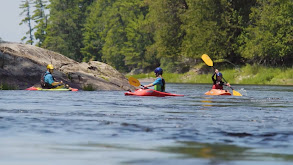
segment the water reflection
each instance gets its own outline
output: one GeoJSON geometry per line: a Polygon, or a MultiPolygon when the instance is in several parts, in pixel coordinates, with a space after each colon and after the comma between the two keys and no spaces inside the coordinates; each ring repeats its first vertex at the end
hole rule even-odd
{"type": "Polygon", "coordinates": [[[87,92],[83,91],[72,93],[61,92],[1,91],[0,100],[0,158],[0,164],[18,164],[22,160],[29,165],[42,164],[43,159],[50,162],[46,164],[85,164],[89,165],[100,164],[165,164],[169,165],[186,164],[229,164],[246,165],[255,164],[260,165],[289,164],[293,159],[293,134],[292,127],[293,110],[292,94],[289,87],[273,87],[249,86],[245,87],[249,96],[238,97],[228,96],[207,96],[203,94],[211,87],[209,85],[183,84],[168,85],[171,93],[183,93],[186,97],[168,97],[162,98],[146,97],[125,97],[122,91],[101,91],[87,92]]]}
{"type": "Polygon", "coordinates": [[[236,104],[234,103],[239,103],[243,102],[242,98],[233,98],[233,96],[212,96],[208,97],[200,97],[200,99],[196,101],[200,101],[199,102],[202,107],[226,107],[233,106],[236,104]]]}
{"type": "Polygon", "coordinates": [[[208,107],[213,106],[213,102],[211,97],[204,97],[200,99],[203,99],[199,101],[204,104],[201,105],[204,107],[208,107]]]}
{"type": "Polygon", "coordinates": [[[214,163],[218,161],[223,162],[221,161],[246,160],[252,160],[263,161],[270,160],[273,158],[275,158],[279,160],[288,161],[293,161],[293,155],[291,154],[280,154],[278,150],[275,150],[276,153],[269,149],[257,150],[252,148],[246,147],[242,147],[233,145],[219,144],[200,143],[194,142],[190,142],[186,141],[184,142],[178,142],[178,146],[173,146],[159,147],[158,150],[162,152],[181,154],[183,159],[184,158],[201,158],[213,160],[214,163]]]}

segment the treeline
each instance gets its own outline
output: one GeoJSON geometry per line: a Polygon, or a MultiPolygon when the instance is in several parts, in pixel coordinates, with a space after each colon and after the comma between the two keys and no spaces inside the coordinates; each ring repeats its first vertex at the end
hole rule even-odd
{"type": "Polygon", "coordinates": [[[121,71],[128,72],[134,69],[152,70],[159,65],[169,72],[184,72],[196,64],[201,55],[205,53],[215,60],[224,59],[237,64],[252,63],[273,66],[292,65],[293,47],[293,0],[287,0],[159,0],[48,0],[25,0],[21,6],[25,17],[20,24],[26,23],[29,28],[27,35],[22,39],[27,43],[32,44],[58,52],[78,61],[85,61],[96,60],[108,63],[121,71]]]}

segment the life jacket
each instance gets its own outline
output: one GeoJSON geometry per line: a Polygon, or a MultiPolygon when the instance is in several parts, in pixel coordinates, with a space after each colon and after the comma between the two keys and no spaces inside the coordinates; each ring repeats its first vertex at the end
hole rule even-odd
{"type": "Polygon", "coordinates": [[[223,90],[223,86],[219,84],[214,84],[212,87],[212,89],[219,89],[223,90]]]}
{"type": "Polygon", "coordinates": [[[163,85],[161,89],[162,89],[162,92],[165,92],[165,81],[162,77],[162,81],[163,85]]]}
{"type": "Polygon", "coordinates": [[[154,85],[154,90],[158,91],[165,92],[165,81],[162,77],[162,84],[164,85],[158,84],[154,85]]]}
{"type": "MultiPolygon", "coordinates": [[[[46,82],[45,81],[45,76],[49,74],[51,74],[46,72],[45,73],[41,75],[40,83],[42,88],[47,89],[53,88],[55,87],[50,84],[46,82]]],[[[54,76],[53,79],[54,80],[55,80],[54,76]]]]}

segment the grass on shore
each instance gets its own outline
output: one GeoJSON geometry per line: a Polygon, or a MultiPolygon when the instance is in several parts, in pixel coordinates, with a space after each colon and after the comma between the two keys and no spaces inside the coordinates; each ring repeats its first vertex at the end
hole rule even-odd
{"type": "Polygon", "coordinates": [[[92,84],[87,84],[83,86],[82,89],[84,91],[95,91],[95,89],[92,84]]]}
{"type": "MultiPolygon", "coordinates": [[[[229,83],[234,84],[255,84],[262,85],[260,84],[267,85],[293,85],[293,68],[272,68],[256,65],[247,65],[240,68],[232,69],[224,69],[219,71],[222,72],[223,76],[229,83]]],[[[198,74],[191,71],[183,74],[169,73],[164,73],[163,78],[169,83],[212,83],[211,77],[213,73],[212,68],[210,74],[198,74]]],[[[154,78],[154,73],[146,73],[148,74],[128,75],[128,77],[132,76],[138,79],[149,78],[154,78]]]]}
{"type": "Polygon", "coordinates": [[[0,85],[0,90],[17,90],[18,88],[18,87],[4,83],[1,82],[0,85]]]}

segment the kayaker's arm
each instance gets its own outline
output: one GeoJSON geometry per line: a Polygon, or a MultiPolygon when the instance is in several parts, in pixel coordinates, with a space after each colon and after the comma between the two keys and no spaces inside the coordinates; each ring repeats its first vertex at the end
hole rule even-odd
{"type": "Polygon", "coordinates": [[[221,80],[222,85],[229,86],[229,87],[232,86],[228,83],[222,82],[221,80]]]}
{"type": "Polygon", "coordinates": [[[153,86],[160,83],[160,82],[158,78],[152,83],[144,86],[145,88],[153,86]]]}
{"type": "Polygon", "coordinates": [[[215,77],[216,73],[215,72],[212,76],[212,80],[214,83],[214,85],[216,81],[215,77]]]}
{"type": "Polygon", "coordinates": [[[50,85],[55,86],[63,85],[63,84],[62,80],[61,82],[54,82],[50,85]]]}
{"type": "Polygon", "coordinates": [[[225,85],[230,87],[232,86],[228,83],[225,83],[225,85]]]}
{"type": "Polygon", "coordinates": [[[153,86],[153,83],[146,85],[143,86],[146,88],[153,86]]]}
{"type": "Polygon", "coordinates": [[[230,88],[230,84],[228,83],[226,83],[222,81],[218,81],[218,84],[222,86],[225,85],[225,86],[229,86],[230,88]]]}

